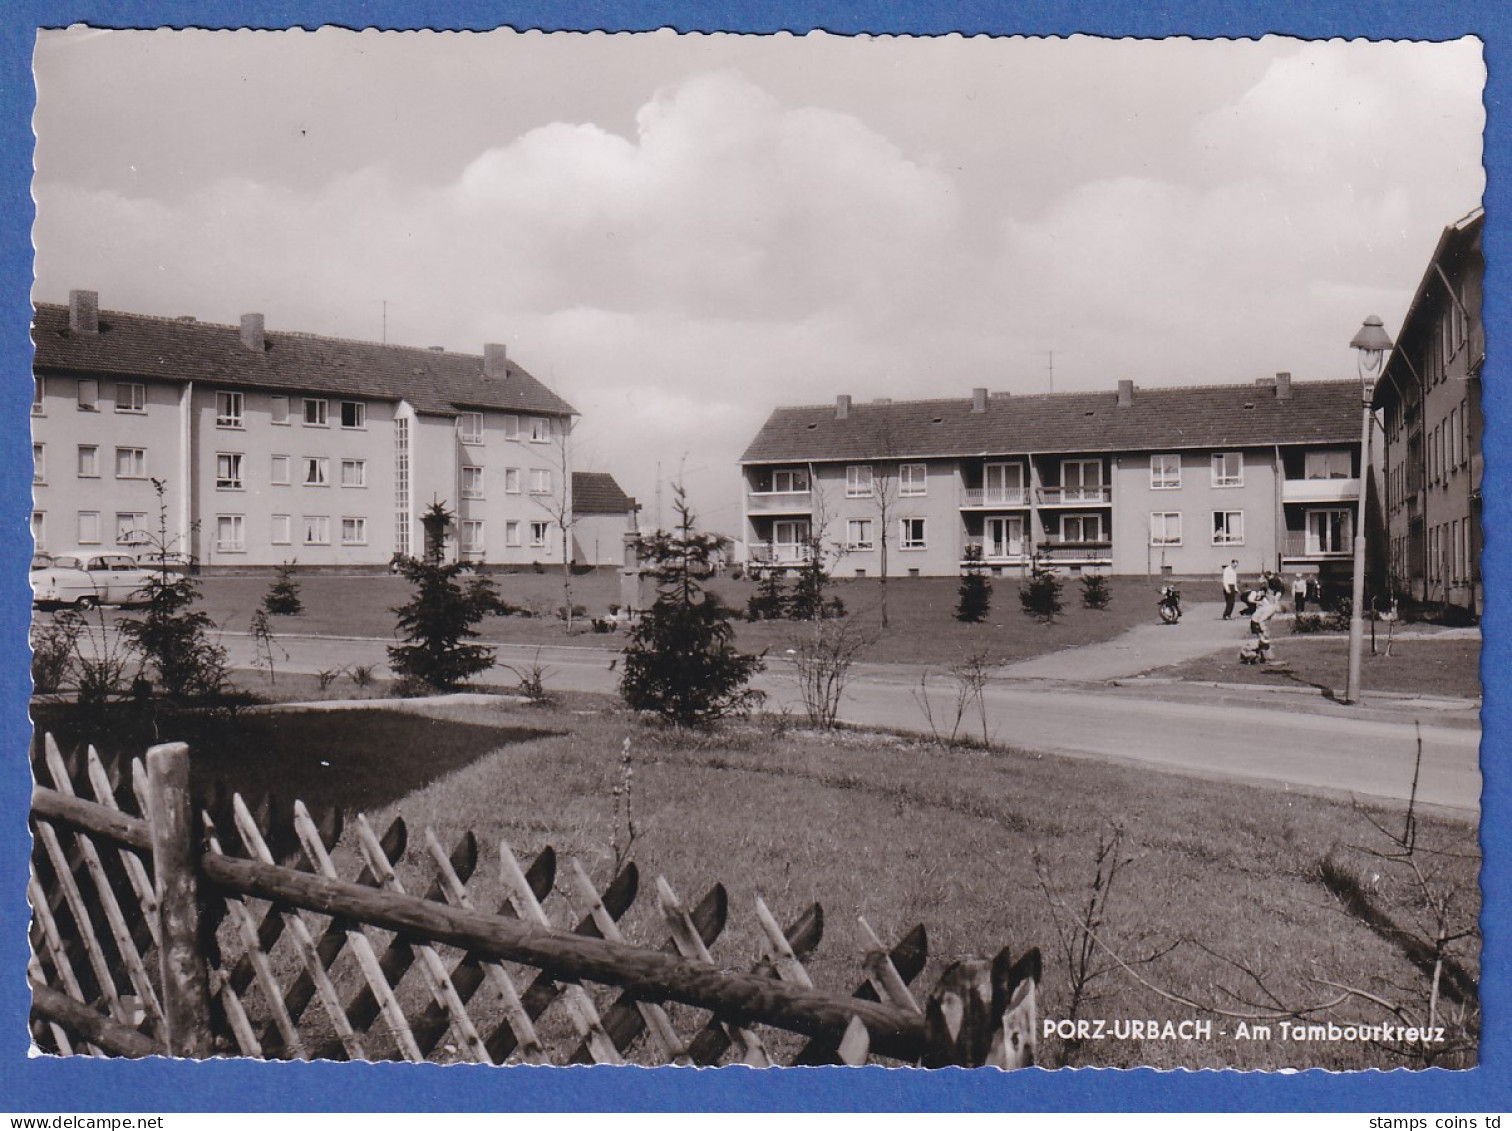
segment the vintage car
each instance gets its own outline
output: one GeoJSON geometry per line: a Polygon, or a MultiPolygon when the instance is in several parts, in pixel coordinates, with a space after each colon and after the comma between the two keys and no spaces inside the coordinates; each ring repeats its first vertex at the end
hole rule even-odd
{"type": "Polygon", "coordinates": [[[128,605],[142,602],[146,598],[145,588],[153,571],[140,566],[136,558],[130,554],[82,550],[52,555],[51,563],[30,572],[34,606],[43,607],[67,605],[82,609],[102,604],[128,605]]]}

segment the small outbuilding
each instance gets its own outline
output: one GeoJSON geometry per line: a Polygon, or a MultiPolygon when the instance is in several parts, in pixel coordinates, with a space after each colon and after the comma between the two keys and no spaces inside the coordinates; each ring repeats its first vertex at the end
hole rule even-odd
{"type": "Polygon", "coordinates": [[[638,505],[634,499],[626,494],[611,474],[604,472],[573,472],[572,481],[574,562],[579,565],[616,566],[623,564],[625,532],[635,529],[638,505]]]}

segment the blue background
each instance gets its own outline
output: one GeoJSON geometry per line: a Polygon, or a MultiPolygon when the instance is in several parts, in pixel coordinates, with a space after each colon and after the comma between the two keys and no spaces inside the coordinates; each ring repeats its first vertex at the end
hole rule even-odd
{"type": "Polygon", "coordinates": [[[12,377],[0,384],[0,495],[10,508],[0,543],[0,645],[11,673],[0,688],[0,829],[0,1112],[286,1110],[500,1111],[516,1109],[1059,1110],[1295,1110],[1492,1112],[1509,1108],[1509,1056],[1507,780],[1496,753],[1508,732],[1506,659],[1512,642],[1508,603],[1500,594],[1512,562],[1507,548],[1509,453],[1501,451],[1512,405],[1498,374],[1507,333],[1504,178],[1510,151],[1506,113],[1512,13],[1481,3],[1147,3],[1140,12],[1127,0],[1020,3],[798,3],[755,0],[692,3],[422,2],[415,0],[324,0],[307,3],[9,3],[0,6],[0,352],[12,377]],[[27,1059],[25,859],[27,855],[27,648],[30,485],[29,421],[32,109],[31,59],[35,30],[82,22],[101,27],[433,27],[719,31],[873,33],[1163,36],[1452,39],[1471,33],[1484,39],[1487,67],[1487,299],[1485,575],[1484,914],[1482,1066],[1470,1072],[1249,1074],[1094,1070],[1043,1072],[852,1070],[503,1069],[389,1065],[131,1062],[27,1059]]]}

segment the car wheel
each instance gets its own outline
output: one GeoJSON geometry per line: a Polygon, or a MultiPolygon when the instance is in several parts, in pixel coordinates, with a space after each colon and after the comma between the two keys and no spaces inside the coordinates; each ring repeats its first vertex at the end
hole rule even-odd
{"type": "Polygon", "coordinates": [[[93,596],[85,595],[78,598],[75,604],[75,609],[79,611],[87,611],[94,608],[99,602],[97,598],[93,596]]]}

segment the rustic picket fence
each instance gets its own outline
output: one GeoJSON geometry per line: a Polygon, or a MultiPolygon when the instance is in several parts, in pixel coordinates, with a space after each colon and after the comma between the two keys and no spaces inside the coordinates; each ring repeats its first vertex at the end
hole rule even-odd
{"type": "Polygon", "coordinates": [[[35,843],[30,879],[32,1034],[40,1049],[63,1055],[439,1060],[472,1062],[798,1065],[896,1063],[1023,1066],[1034,1062],[1039,953],[950,964],[921,1007],[911,988],[929,958],[922,924],[888,948],[862,918],[861,980],[849,996],[818,989],[804,965],[824,933],[824,911],[814,903],[783,928],[759,896],[755,902],[763,955],[748,971],[721,969],[710,954],[728,918],[727,891],[718,883],[690,907],[663,877],[656,880],[657,915],[667,937],[655,947],[633,945],[619,926],[640,890],[637,869],[629,863],[600,891],[575,860],[561,877],[574,905],[588,910],[570,929],[554,928],[546,905],[558,885],[558,858],[549,846],[525,864],[501,846],[504,903],[491,915],[476,907],[467,887],[480,859],[475,837],[467,832],[449,852],[428,828],[421,839],[429,880],[422,895],[409,893],[393,865],[404,855],[409,833],[400,819],[379,835],[361,816],[348,829],[336,811],[315,816],[297,802],[289,823],[254,813],[239,795],[197,813],[188,788],[188,749],[180,743],[154,747],[125,774],[103,762],[92,747],[68,757],[45,735],[31,811],[35,843]],[[355,882],[341,878],[332,855],[345,832],[360,864],[355,882]]]}

